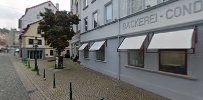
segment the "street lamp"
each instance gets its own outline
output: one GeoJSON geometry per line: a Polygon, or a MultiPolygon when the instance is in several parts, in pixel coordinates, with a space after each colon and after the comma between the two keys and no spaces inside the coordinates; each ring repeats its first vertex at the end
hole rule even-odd
{"type": "Polygon", "coordinates": [[[35,37],[33,46],[34,48],[34,54],[35,62],[35,66],[34,70],[37,71],[37,75],[39,75],[39,71],[37,63],[37,53],[38,41],[37,37],[35,37]]]}

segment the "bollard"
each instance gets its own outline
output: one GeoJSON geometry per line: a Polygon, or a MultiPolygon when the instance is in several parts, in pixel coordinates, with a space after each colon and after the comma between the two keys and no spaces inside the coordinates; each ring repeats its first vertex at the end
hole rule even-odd
{"type": "Polygon", "coordinates": [[[70,92],[69,90],[69,96],[70,96],[69,100],[72,100],[72,83],[70,81],[69,86],[70,90],[69,88],[70,92]]]}
{"type": "Polygon", "coordinates": [[[44,80],[46,80],[46,76],[45,73],[46,75],[45,70],[44,68],[43,75],[44,80]]]}
{"type": "MultiPolygon", "coordinates": [[[[37,71],[37,75],[39,75],[39,69],[35,70],[37,71]]],[[[37,66],[38,66],[38,65],[37,64],[37,66]]]]}
{"type": "Polygon", "coordinates": [[[30,66],[30,59],[28,59],[28,68],[32,68],[30,66]]]}
{"type": "Polygon", "coordinates": [[[54,72],[53,79],[53,88],[56,88],[55,78],[55,74],[54,72]]]}

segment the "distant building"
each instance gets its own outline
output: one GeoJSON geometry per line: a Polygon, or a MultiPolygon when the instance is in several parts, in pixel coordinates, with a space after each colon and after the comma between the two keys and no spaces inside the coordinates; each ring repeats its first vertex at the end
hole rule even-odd
{"type": "Polygon", "coordinates": [[[21,35],[20,31],[18,31],[15,29],[11,29],[8,34],[7,39],[8,37],[7,41],[8,39],[8,47],[13,48],[19,48],[19,39],[18,41],[19,37],[20,33],[21,35]]]}
{"type": "Polygon", "coordinates": [[[54,57],[55,52],[53,48],[49,47],[46,43],[45,39],[41,36],[41,33],[38,33],[38,30],[39,22],[40,21],[29,24],[27,28],[22,32],[24,33],[20,35],[21,46],[22,54],[22,58],[28,58],[32,59],[36,58],[34,56],[35,48],[34,50],[34,45],[35,37],[37,37],[38,44],[36,45],[38,45],[37,50],[37,57],[38,59],[42,59],[54,57]]]}
{"type": "MultiPolygon", "coordinates": [[[[74,25],[73,28],[76,33],[72,38],[73,39],[69,41],[70,53],[70,57],[75,58],[77,56],[79,56],[79,51],[78,51],[80,43],[80,30],[81,24],[79,23],[78,25],[74,25]]],[[[80,17],[81,8],[80,4],[81,0],[71,0],[71,4],[70,2],[71,6],[71,11],[75,14],[80,18],[81,16],[80,17]]]]}
{"type": "MultiPolygon", "coordinates": [[[[45,12],[45,8],[51,9],[54,13],[55,12],[58,10],[59,5],[57,3],[57,8],[51,1],[47,1],[47,2],[42,3],[29,8],[26,8],[25,14],[20,18],[18,24],[19,24],[18,26],[21,32],[20,47],[21,45],[20,50],[20,56],[24,58],[31,57],[32,57],[33,51],[28,52],[28,50],[26,49],[28,45],[27,44],[28,41],[24,41],[26,40],[23,38],[25,34],[26,31],[27,33],[27,30],[30,30],[34,33],[29,33],[29,36],[32,37],[36,36],[37,32],[37,30],[35,26],[38,26],[38,21],[42,20],[42,17],[40,15],[40,11],[41,13],[45,12]],[[30,29],[33,28],[35,29],[30,29]],[[23,32],[25,33],[22,33],[23,32]]],[[[49,53],[45,54],[45,51],[41,50],[39,52],[40,58],[45,58],[45,56],[49,56],[50,55],[49,53]]],[[[38,37],[41,37],[41,35],[38,35],[38,37]]],[[[43,43],[45,43],[44,41],[43,43]]],[[[51,54],[52,56],[52,53],[51,54]]]]}
{"type": "Polygon", "coordinates": [[[42,19],[41,15],[40,17],[40,12],[43,12],[41,13],[45,12],[45,8],[51,9],[54,13],[55,12],[59,9],[50,1],[49,1],[42,3],[29,8],[26,8],[25,14],[19,19],[18,26],[21,31],[25,28],[30,24],[38,21],[42,19]]]}
{"type": "MultiPolygon", "coordinates": [[[[202,68],[203,51],[203,0],[70,0],[73,1],[80,1],[80,19],[81,17],[79,58],[80,64],[84,66],[118,79],[166,97],[173,100],[202,100],[203,96],[203,66],[202,68]]],[[[76,8],[72,8],[73,12],[76,8]]]]}

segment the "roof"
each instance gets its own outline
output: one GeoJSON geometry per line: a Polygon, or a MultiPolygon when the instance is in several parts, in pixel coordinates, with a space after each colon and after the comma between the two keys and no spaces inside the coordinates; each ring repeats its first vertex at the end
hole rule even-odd
{"type": "Polygon", "coordinates": [[[19,35],[19,40],[21,37],[21,36],[25,34],[31,25],[32,25],[41,21],[41,20],[34,22],[27,25],[27,27],[23,29],[22,34],[19,35]]]}
{"type": "Polygon", "coordinates": [[[25,14],[21,16],[20,20],[21,19],[26,15],[26,14],[29,9],[33,9],[34,8],[42,5],[47,3],[51,3],[57,10],[59,10],[51,1],[48,1],[41,3],[37,5],[27,8],[26,9],[25,14]]]}

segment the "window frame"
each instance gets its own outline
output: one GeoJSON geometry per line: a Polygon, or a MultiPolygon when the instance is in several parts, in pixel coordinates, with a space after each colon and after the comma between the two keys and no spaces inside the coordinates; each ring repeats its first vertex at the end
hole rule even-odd
{"type": "Polygon", "coordinates": [[[144,58],[145,60],[145,54],[144,49],[134,50],[136,49],[130,50],[128,48],[127,52],[127,56],[128,60],[127,58],[128,62],[128,65],[131,66],[142,68],[144,68],[145,64],[144,58]],[[142,53],[142,57],[143,65],[142,66],[138,65],[134,65],[130,64],[130,56],[129,58],[130,54],[130,51],[133,51],[142,53]]]}
{"type": "MultiPolygon", "coordinates": [[[[188,61],[187,58],[188,60],[187,50],[185,49],[160,49],[159,51],[158,49],[159,57],[159,71],[166,72],[166,73],[170,73],[182,75],[188,75],[188,67],[187,69],[188,65],[188,61]],[[178,73],[165,70],[163,69],[169,67],[170,67],[172,66],[162,65],[161,62],[161,53],[164,52],[168,52],[166,51],[172,52],[170,51],[174,51],[174,53],[179,52],[185,52],[183,53],[177,53],[180,54],[184,54],[184,59],[185,57],[184,61],[186,62],[184,62],[185,66],[185,69],[183,73],[178,73]]],[[[175,67],[177,66],[173,66],[171,67],[175,67]]]]}
{"type": "Polygon", "coordinates": [[[88,9],[88,0],[84,0],[83,3],[83,9],[84,11],[87,7],[88,9]]]}
{"type": "Polygon", "coordinates": [[[99,61],[105,61],[106,59],[106,50],[105,52],[106,48],[106,45],[105,44],[103,45],[102,46],[99,50],[96,50],[96,60],[99,61]],[[103,56],[102,58],[100,54],[103,53],[102,56],[103,56]],[[102,53],[102,51],[103,51],[103,52],[102,53]],[[100,57],[101,57],[101,58],[100,59],[100,57]]]}
{"type": "Polygon", "coordinates": [[[37,44],[40,45],[42,45],[42,41],[43,40],[39,39],[38,40],[37,44]],[[39,42],[40,40],[41,42],[39,42]]]}
{"type": "Polygon", "coordinates": [[[99,26],[98,23],[98,10],[97,10],[93,12],[92,15],[92,20],[93,26],[92,24],[93,28],[95,28],[99,26]],[[97,24],[96,27],[94,21],[95,17],[95,16],[93,15],[97,14],[97,24]]]}
{"type": "Polygon", "coordinates": [[[113,21],[113,4],[112,0],[110,1],[109,2],[105,4],[104,11],[105,18],[104,19],[105,23],[108,23],[113,21]],[[112,6],[111,11],[112,11],[111,16],[112,16],[111,20],[107,20],[107,7],[111,5],[112,6]]]}
{"type": "Polygon", "coordinates": [[[88,17],[85,17],[84,20],[84,30],[85,32],[88,31],[88,17]],[[87,26],[86,24],[87,21],[87,26]]]}
{"type": "Polygon", "coordinates": [[[54,54],[54,50],[50,50],[50,56],[53,56],[54,54]]]}
{"type": "Polygon", "coordinates": [[[33,45],[34,43],[34,39],[28,39],[28,43],[29,45],[33,45]],[[32,40],[32,44],[31,42],[32,40]]]}

